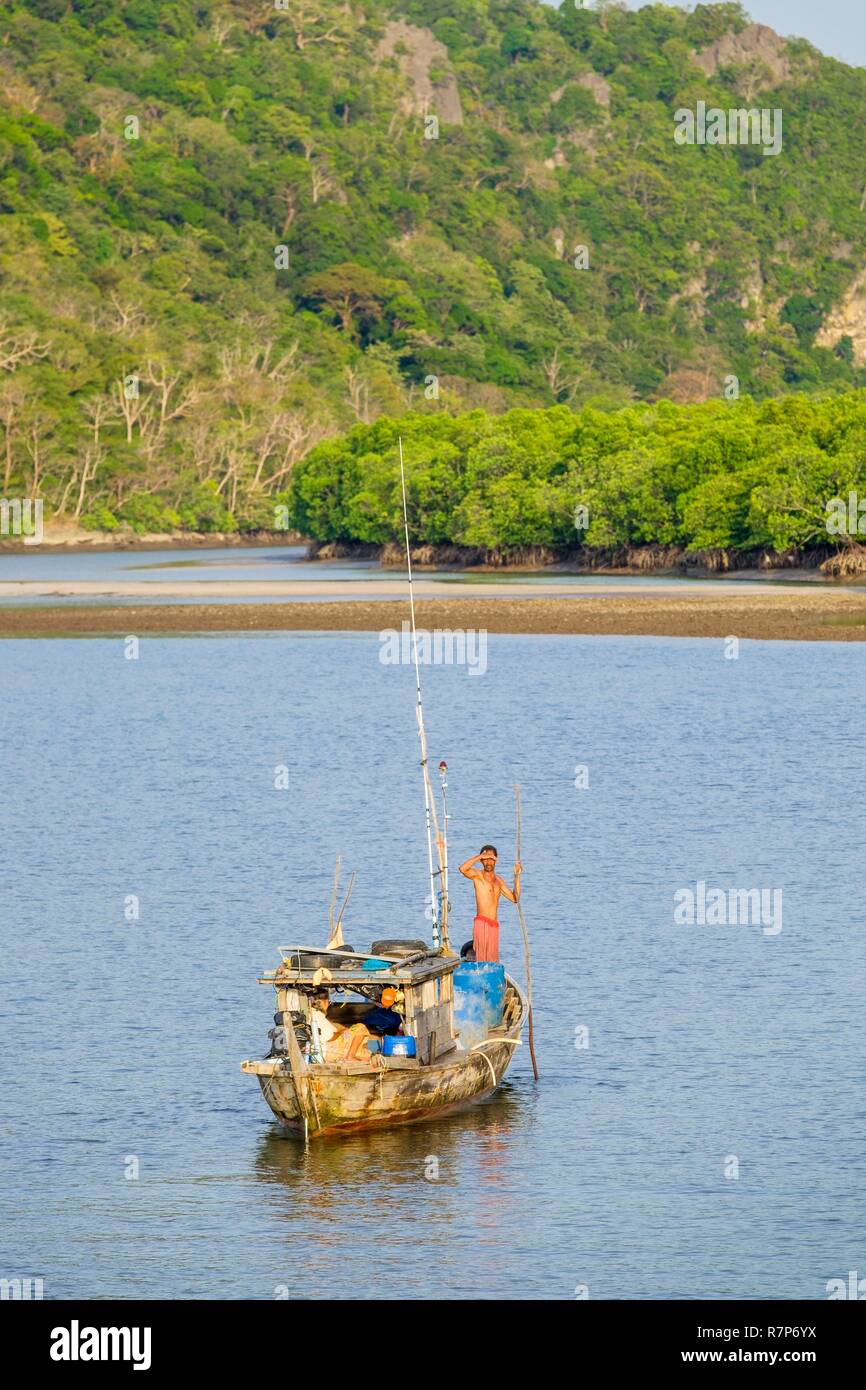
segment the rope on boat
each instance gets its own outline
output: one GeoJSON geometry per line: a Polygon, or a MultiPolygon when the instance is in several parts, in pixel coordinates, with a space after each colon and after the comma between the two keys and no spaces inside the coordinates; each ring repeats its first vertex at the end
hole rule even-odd
{"type": "Polygon", "coordinates": [[[494,1086],[498,1085],[496,1074],[490,1059],[483,1052],[479,1054],[487,1064],[490,1069],[494,1086]]]}
{"type": "MultiPolygon", "coordinates": [[[[492,1045],[509,1045],[518,1046],[522,1045],[521,1039],[491,1039],[489,1040],[483,1040],[479,1043],[475,1044],[469,1051],[474,1052],[487,1046],[492,1045]]],[[[499,1084],[495,1071],[491,1062],[484,1052],[479,1052],[479,1055],[483,1058],[490,1068],[493,1078],[494,1086],[499,1084]]]]}

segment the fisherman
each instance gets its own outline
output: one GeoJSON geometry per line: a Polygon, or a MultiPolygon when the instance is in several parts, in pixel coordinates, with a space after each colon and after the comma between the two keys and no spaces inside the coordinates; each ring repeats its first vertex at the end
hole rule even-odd
{"type": "Polygon", "coordinates": [[[500,895],[504,896],[516,905],[520,897],[520,877],[522,866],[519,860],[514,866],[514,886],[512,890],[495,871],[498,853],[494,846],[488,844],[483,846],[479,854],[460,865],[460,873],[474,882],[477,914],[474,919],[473,944],[475,960],[497,962],[499,958],[499,924],[497,912],[500,895]],[[481,870],[471,867],[480,862],[481,870]]]}
{"type": "Polygon", "coordinates": [[[385,987],[381,992],[378,1004],[368,1011],[364,1018],[364,1024],[371,1034],[384,1036],[400,1034],[402,1030],[403,1020],[400,1014],[392,1007],[396,1000],[398,994],[393,987],[385,987]]]}

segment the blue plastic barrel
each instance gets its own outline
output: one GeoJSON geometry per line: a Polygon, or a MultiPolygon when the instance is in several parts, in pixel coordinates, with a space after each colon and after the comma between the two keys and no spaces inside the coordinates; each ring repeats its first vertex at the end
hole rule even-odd
{"type": "Polygon", "coordinates": [[[382,1040],[382,1053],[386,1056],[397,1056],[416,1057],[416,1040],[414,1036],[408,1035],[386,1035],[382,1040]]]}
{"type": "Polygon", "coordinates": [[[467,1050],[485,1039],[490,1029],[499,1026],[502,1021],[505,993],[505,974],[503,965],[497,962],[463,962],[454,973],[454,1025],[459,1034],[458,1044],[467,1050]]]}

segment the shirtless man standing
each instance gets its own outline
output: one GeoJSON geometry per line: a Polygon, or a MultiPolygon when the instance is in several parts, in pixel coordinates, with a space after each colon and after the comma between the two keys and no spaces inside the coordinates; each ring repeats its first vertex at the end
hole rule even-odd
{"type": "Polygon", "coordinates": [[[460,866],[460,873],[474,882],[477,914],[474,920],[473,941],[474,954],[477,961],[499,961],[499,926],[497,912],[500,895],[504,895],[509,901],[517,903],[520,896],[520,885],[521,863],[517,862],[514,867],[514,886],[513,890],[494,872],[499,852],[491,845],[484,845],[479,853],[460,866]],[[479,861],[482,866],[481,870],[471,867],[479,861]]]}

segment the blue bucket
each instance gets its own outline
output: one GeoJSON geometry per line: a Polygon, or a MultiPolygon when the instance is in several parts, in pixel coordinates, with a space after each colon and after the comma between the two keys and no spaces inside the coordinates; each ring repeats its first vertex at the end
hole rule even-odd
{"type": "Polygon", "coordinates": [[[387,1056],[397,1056],[416,1057],[416,1040],[414,1036],[386,1035],[382,1041],[382,1055],[387,1056]]]}
{"type": "Polygon", "coordinates": [[[485,1039],[491,1029],[500,1025],[502,1021],[505,995],[505,969],[499,962],[463,962],[454,973],[454,1025],[459,1034],[459,1045],[467,1050],[485,1039]]]}

